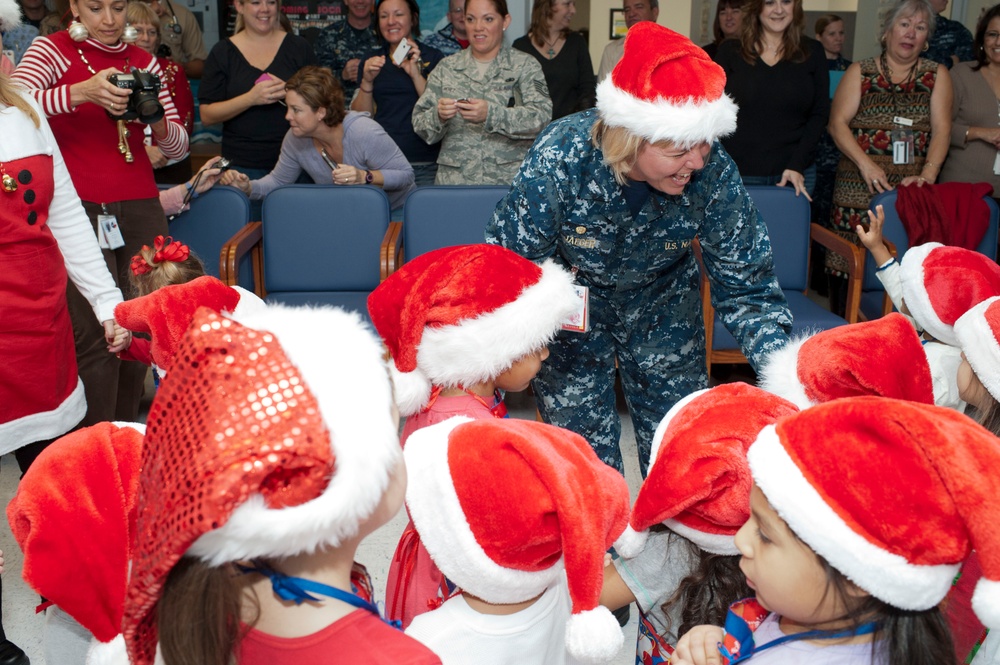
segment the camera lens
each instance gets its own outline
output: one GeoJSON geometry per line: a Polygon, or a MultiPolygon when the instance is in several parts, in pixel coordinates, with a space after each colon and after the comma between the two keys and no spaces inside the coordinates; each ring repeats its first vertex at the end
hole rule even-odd
{"type": "Polygon", "coordinates": [[[164,116],[164,110],[162,106],[159,102],[156,94],[145,91],[137,91],[132,94],[135,109],[141,123],[150,124],[156,122],[164,116]]]}

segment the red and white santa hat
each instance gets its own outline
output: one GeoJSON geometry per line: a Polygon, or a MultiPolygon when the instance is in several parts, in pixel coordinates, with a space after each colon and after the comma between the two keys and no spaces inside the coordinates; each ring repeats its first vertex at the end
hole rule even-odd
{"type": "Polygon", "coordinates": [[[7,507],[7,516],[13,534],[23,553],[23,577],[30,587],[67,613],[102,643],[110,642],[120,633],[129,574],[129,564],[134,547],[139,474],[144,425],[133,423],[109,423],[105,422],[68,434],[49,445],[32,464],[19,483],[17,492],[7,507]]]}
{"type": "Polygon", "coordinates": [[[1000,267],[996,262],[977,252],[959,247],[945,246],[938,243],[928,243],[908,249],[900,262],[900,275],[903,299],[906,307],[917,324],[939,341],[952,346],[959,345],[953,327],[958,318],[975,305],[990,297],[1000,296],[1000,267]]]}
{"type": "Polygon", "coordinates": [[[178,343],[190,325],[196,310],[203,306],[217,312],[227,312],[239,316],[264,306],[262,299],[238,286],[230,287],[213,276],[203,276],[183,284],[165,286],[145,296],[120,303],[115,307],[115,318],[119,325],[133,332],[145,333],[151,336],[150,352],[154,363],[160,371],[161,378],[165,377],[172,363],[178,343]]]}
{"type": "Polygon", "coordinates": [[[406,501],[413,523],[433,561],[456,586],[488,602],[502,604],[519,603],[538,596],[566,575],[572,608],[566,631],[567,652],[581,661],[601,664],[611,659],[623,644],[623,633],[610,611],[598,604],[603,578],[603,556],[627,523],[629,496],[626,481],[617,471],[601,462],[583,437],[566,430],[533,421],[506,419],[473,420],[456,417],[416,432],[409,437],[404,453],[408,476],[406,501]]]}
{"type": "Polygon", "coordinates": [[[1000,297],[992,297],[974,306],[957,321],[954,328],[962,351],[977,377],[993,398],[1000,401],[1000,297]]]}
{"type": "Polygon", "coordinates": [[[780,349],[768,355],[759,373],[758,386],[792,402],[802,409],[839,398],[867,395],[909,400],[929,404],[934,404],[933,382],[930,368],[918,334],[911,323],[901,314],[893,313],[882,318],[867,322],[839,326],[825,331],[794,339],[780,349]]]}
{"type": "Polygon", "coordinates": [[[333,308],[310,309],[270,305],[236,320],[204,308],[195,312],[192,324],[180,341],[169,375],[161,384],[151,408],[142,459],[136,548],[125,609],[124,636],[133,665],[152,664],[157,641],[157,606],[167,574],[182,556],[192,556],[212,566],[253,558],[280,558],[337,546],[358,534],[360,523],[375,511],[401,459],[389,379],[380,344],[358,315],[333,308]]]}
{"type": "Polygon", "coordinates": [[[548,344],[578,303],[570,273],[550,259],[538,265],[498,245],[479,244],[444,248],[414,258],[379,285],[367,299],[371,319],[392,355],[395,370],[393,377],[397,405],[403,417],[419,412],[429,400],[433,386],[446,387],[468,386],[496,378],[522,357],[548,344]]]}
{"type": "Polygon", "coordinates": [[[628,559],[643,551],[649,527],[661,523],[712,554],[738,555],[734,535],[749,518],[749,495],[752,483],[745,453],[764,426],[799,410],[792,403],[746,383],[735,382],[696,392],[680,400],[660,422],[654,435],[648,475],[640,489],[626,530],[615,543],[616,551],[628,559]]]}
{"type": "Polygon", "coordinates": [[[611,73],[597,86],[597,108],[601,119],[610,126],[622,127],[652,143],[668,140],[682,147],[712,141],[736,131],[737,105],[724,91],[726,82],[724,70],[688,38],[653,22],[644,21],[632,26],[625,38],[623,56],[611,73]]]}
{"type": "Polygon", "coordinates": [[[763,430],[747,454],[753,478],[773,508],[799,538],[864,591],[896,608],[918,612],[934,607],[946,596],[963,561],[974,548],[984,570],[972,600],[974,610],[986,627],[1000,628],[1000,537],[996,519],[1000,511],[1000,439],[954,409],[876,397],[857,397],[825,403],[785,418],[763,430]]]}

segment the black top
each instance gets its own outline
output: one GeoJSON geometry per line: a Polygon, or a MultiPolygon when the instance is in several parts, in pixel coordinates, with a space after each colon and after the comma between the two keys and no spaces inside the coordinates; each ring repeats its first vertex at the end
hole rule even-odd
{"type": "MultiPolygon", "coordinates": [[[[273,61],[264,71],[253,67],[229,39],[216,43],[206,61],[199,91],[199,103],[204,104],[225,101],[246,93],[265,71],[284,81],[288,79],[304,66],[316,64],[316,59],[311,46],[304,38],[287,33],[273,61]]],[[[287,108],[278,102],[271,104],[254,106],[223,123],[222,142],[222,154],[236,165],[250,168],[273,169],[278,159],[282,141],[290,126],[284,118],[287,108]]]]}
{"type": "Polygon", "coordinates": [[[563,47],[551,60],[540,53],[531,42],[529,36],[522,36],[513,42],[513,47],[534,57],[541,65],[553,104],[553,120],[558,119],[573,113],[591,108],[596,105],[596,80],[586,40],[578,32],[570,32],[563,47]]]}
{"type": "MultiPolygon", "coordinates": [[[[363,55],[358,70],[357,84],[361,86],[364,70],[364,64],[370,57],[385,56],[387,61],[374,80],[372,94],[375,110],[373,117],[393,140],[411,164],[436,162],[440,148],[440,143],[429,145],[413,131],[412,113],[419,96],[410,77],[403,69],[392,62],[387,45],[363,55]]],[[[445,55],[437,49],[417,40],[420,53],[422,74],[426,78],[445,55]]]]}
{"type": "Polygon", "coordinates": [[[736,132],[722,139],[723,146],[735,161],[741,174],[748,176],[779,176],[786,169],[802,172],[814,162],[817,145],[827,125],[830,107],[828,66],[823,48],[816,40],[802,36],[802,43],[808,54],[804,62],[781,61],[771,67],[758,58],[753,65],[746,62],[740,53],[740,41],[726,40],[719,44],[715,59],[725,70],[727,80],[725,90],[739,106],[736,132]]]}

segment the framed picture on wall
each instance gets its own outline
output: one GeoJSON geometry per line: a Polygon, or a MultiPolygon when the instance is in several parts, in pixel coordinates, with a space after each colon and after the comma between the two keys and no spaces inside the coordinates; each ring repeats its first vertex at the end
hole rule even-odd
{"type": "Polygon", "coordinates": [[[609,34],[609,39],[619,39],[625,37],[628,29],[626,23],[624,10],[619,8],[610,9],[609,34]]]}

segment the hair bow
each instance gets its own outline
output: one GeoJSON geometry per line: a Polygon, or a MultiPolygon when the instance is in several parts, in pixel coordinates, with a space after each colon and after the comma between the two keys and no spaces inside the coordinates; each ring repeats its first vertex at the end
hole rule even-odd
{"type": "Polygon", "coordinates": [[[165,236],[159,235],[154,240],[154,249],[156,250],[153,259],[154,263],[160,263],[165,261],[180,262],[186,260],[190,255],[190,248],[182,243],[173,241],[171,236],[165,236]]]}

